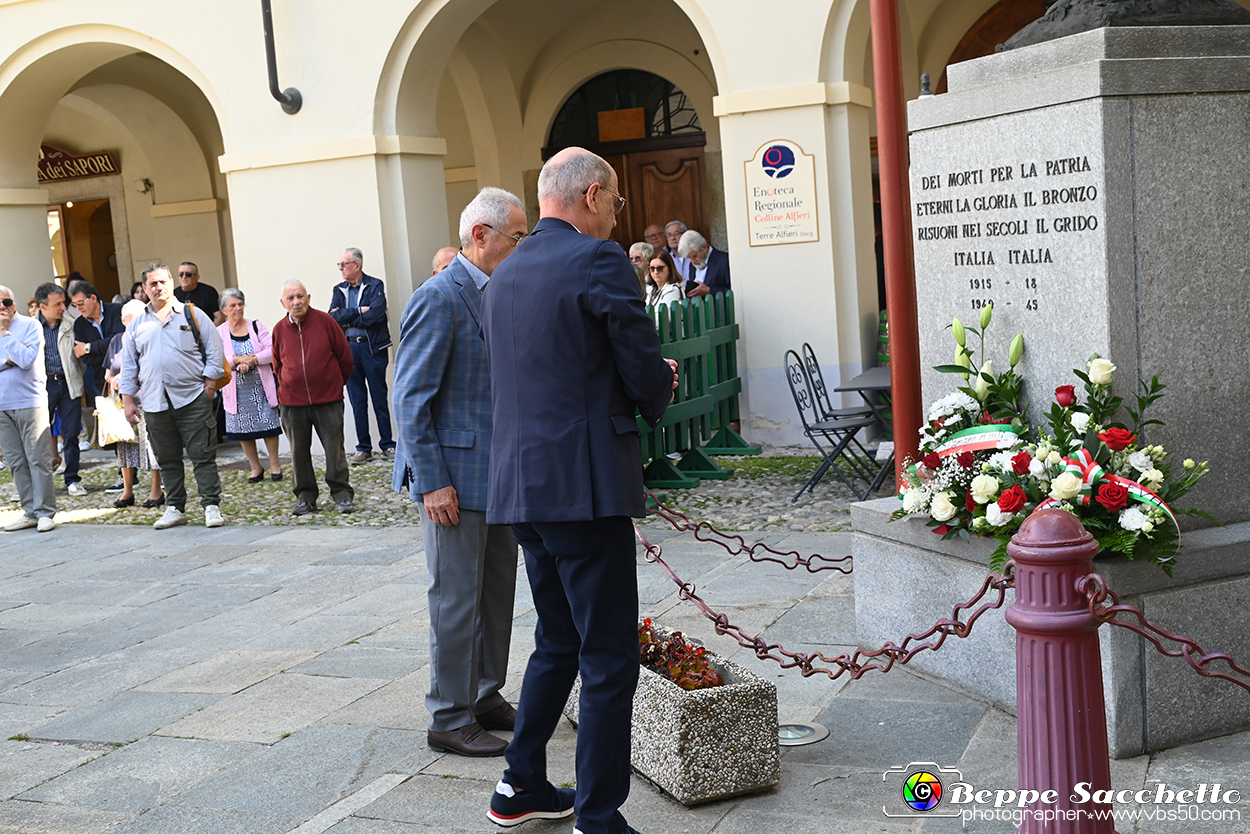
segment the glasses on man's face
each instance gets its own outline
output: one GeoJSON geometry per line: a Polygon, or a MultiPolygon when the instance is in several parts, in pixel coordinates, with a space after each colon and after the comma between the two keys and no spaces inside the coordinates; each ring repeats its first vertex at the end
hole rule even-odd
{"type": "Polygon", "coordinates": [[[179,277],[197,277],[198,273],[194,272],[184,271],[179,271],[179,277]]]}
{"type": "Polygon", "coordinates": [[[71,302],[74,307],[80,310],[84,308],[87,303],[87,298],[83,298],[71,302]]]}
{"type": "Polygon", "coordinates": [[[350,261],[348,262],[340,262],[336,265],[341,270],[346,269],[352,265],[355,261],[350,261]]]}
{"type": "Polygon", "coordinates": [[[7,298],[0,299],[0,306],[4,307],[9,308],[14,306],[14,302],[12,298],[5,297],[7,298]]]}
{"type": "Polygon", "coordinates": [[[523,233],[519,236],[513,235],[503,230],[497,229],[489,224],[482,223],[482,225],[491,230],[512,240],[514,249],[528,234],[523,233]]]}
{"type": "MultiPolygon", "coordinates": [[[[600,191],[611,195],[615,200],[613,207],[614,214],[619,215],[626,204],[626,199],[615,192],[601,185],[600,186],[600,191]]],[[[589,187],[582,193],[586,195],[589,191],[589,187]]]]}

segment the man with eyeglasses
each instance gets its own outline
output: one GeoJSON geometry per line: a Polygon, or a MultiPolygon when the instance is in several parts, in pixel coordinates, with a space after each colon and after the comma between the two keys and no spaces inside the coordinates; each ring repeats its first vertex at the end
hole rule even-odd
{"type": "Polygon", "coordinates": [[[18,313],[11,289],[0,285],[0,444],[11,470],[23,514],[4,526],[7,533],[36,527],[40,533],[55,529],[56,501],[49,452],[51,440],[45,367],[43,331],[38,322],[18,313]]]}
{"type": "Polygon", "coordinates": [[[514,736],[505,753],[507,767],[491,799],[488,818],[507,827],[535,818],[560,818],[576,812],[580,834],[621,834],[632,831],[619,809],[630,791],[630,710],[639,672],[637,625],[639,610],[632,518],[644,515],[641,453],[636,412],[652,427],[663,417],[676,383],[676,365],[663,359],[658,334],[638,294],[636,278],[622,249],[609,239],[624,201],[619,195],[617,175],[605,160],[581,148],[567,148],[550,157],[539,174],[538,197],[542,216],[520,249],[496,269],[484,298],[482,321],[491,375],[493,440],[487,497],[487,521],[509,525],[522,547],[538,623],[520,696],[514,736]],[[582,683],[576,759],[576,791],[554,787],[548,779],[546,750],[578,672],[582,683]]]}
{"type": "Polygon", "coordinates": [[[506,680],[517,565],[516,543],[509,527],[486,523],[486,494],[492,436],[489,369],[479,322],[481,305],[491,275],[527,233],[522,201],[508,191],[488,186],[462,211],[459,226],[462,248],[448,267],[415,289],[403,312],[396,362],[394,402],[400,441],[393,482],[396,492],[406,487],[419,512],[429,574],[428,609],[430,617],[430,688],[425,701],[430,714],[427,741],[432,750],[475,757],[502,755],[507,743],[489,730],[513,730],[515,710],[500,694],[506,680]]]}
{"type": "Polygon", "coordinates": [[[389,331],[385,286],[382,281],[363,272],[363,254],[358,248],[346,248],[340,257],[338,267],[343,280],[333,288],[329,314],[343,330],[349,344],[353,360],[353,369],[346,386],[353,411],[357,441],[356,451],[347,458],[351,464],[362,464],[372,459],[368,403],[372,398],[378,429],[380,450],[387,460],[395,460],[395,444],[392,433],[386,374],[392,342],[389,331]]]}
{"type": "Polygon", "coordinates": [[[201,283],[198,266],[194,262],[185,261],[179,265],[178,273],[179,285],[173,292],[174,297],[181,303],[191,303],[204,312],[212,319],[214,326],[218,326],[224,322],[226,317],[219,307],[219,296],[217,288],[201,283]]]}

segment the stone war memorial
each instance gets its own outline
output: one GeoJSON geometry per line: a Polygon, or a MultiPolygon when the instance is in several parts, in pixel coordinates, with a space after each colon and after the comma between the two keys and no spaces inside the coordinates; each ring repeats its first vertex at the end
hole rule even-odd
{"type": "MultiPolygon", "coordinates": [[[[983,307],[993,304],[994,326],[987,336],[986,357],[1007,357],[1009,339],[1023,333],[1025,394],[1035,419],[1052,404],[1055,390],[1096,353],[1116,364],[1116,392],[1130,402],[1139,382],[1157,375],[1168,387],[1151,414],[1167,424],[1151,428],[1150,441],[1210,463],[1211,475],[1194,490],[1186,506],[1201,507],[1226,524],[1220,528],[1182,516],[1182,547],[1171,579],[1154,564],[1114,556],[1093,563],[1110,588],[1161,626],[1245,660],[1250,642],[1243,609],[1250,594],[1250,506],[1243,486],[1244,426],[1250,395],[1243,351],[1250,318],[1247,272],[1250,267],[1250,26],[1124,26],[1096,28],[950,66],[946,93],[909,103],[911,196],[924,403],[930,403],[955,389],[959,379],[930,369],[955,360],[950,321],[976,322],[983,307]]],[[[887,497],[854,507],[857,623],[861,645],[877,645],[945,617],[980,585],[995,541],[944,541],[915,518],[887,523],[899,501],[887,497]]],[[[1182,659],[1164,657],[1135,633],[1107,627],[1099,630],[1111,754],[1126,757],[1250,727],[1250,699],[1236,686],[1198,676],[1182,659]]],[[[941,653],[915,657],[912,667],[1015,710],[1015,637],[1003,618],[985,617],[968,640],[949,641],[941,653]]]]}

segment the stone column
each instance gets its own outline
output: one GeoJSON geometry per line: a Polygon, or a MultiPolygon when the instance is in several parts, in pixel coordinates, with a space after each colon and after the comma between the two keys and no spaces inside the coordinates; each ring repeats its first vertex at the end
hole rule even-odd
{"type": "Polygon", "coordinates": [[[52,280],[54,275],[46,215],[47,192],[41,188],[0,188],[0,251],[5,252],[4,283],[12,289],[18,312],[23,315],[27,313],[26,302],[40,283],[52,280]]]}

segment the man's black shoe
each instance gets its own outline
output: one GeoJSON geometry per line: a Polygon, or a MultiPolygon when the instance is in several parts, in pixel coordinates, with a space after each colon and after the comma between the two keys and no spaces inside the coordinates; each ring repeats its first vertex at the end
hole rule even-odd
{"type": "Polygon", "coordinates": [[[518,825],[531,819],[559,819],[571,815],[574,809],[575,791],[567,788],[556,788],[548,783],[543,791],[517,792],[505,782],[500,780],[492,797],[487,816],[495,824],[507,827],[518,825]]]}
{"type": "Polygon", "coordinates": [[[507,746],[507,742],[485,731],[479,723],[473,722],[450,732],[427,731],[427,744],[433,750],[439,752],[451,752],[470,757],[487,757],[502,756],[507,746]]]}
{"type": "Polygon", "coordinates": [[[295,505],[292,511],[292,516],[301,516],[316,512],[317,508],[315,502],[298,501],[295,505]]]}
{"type": "Polygon", "coordinates": [[[511,731],[515,729],[516,710],[512,705],[505,701],[493,709],[482,713],[477,716],[478,720],[482,727],[488,730],[500,730],[511,731]]]}

